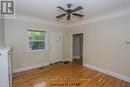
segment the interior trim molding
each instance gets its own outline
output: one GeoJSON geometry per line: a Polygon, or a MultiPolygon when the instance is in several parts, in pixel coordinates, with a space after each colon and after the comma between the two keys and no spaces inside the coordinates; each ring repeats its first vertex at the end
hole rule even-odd
{"type": "Polygon", "coordinates": [[[28,66],[18,68],[14,68],[13,71],[13,73],[21,72],[24,71],[37,68],[49,65],[49,63],[44,64],[46,63],[42,64],[39,64],[28,66]]]}
{"type": "Polygon", "coordinates": [[[66,24],[54,21],[44,20],[46,19],[41,19],[34,17],[29,16],[21,14],[17,14],[15,18],[18,20],[26,21],[31,22],[42,24],[45,24],[55,26],[67,28],[70,28],[78,26],[83,25],[90,23],[96,22],[108,19],[117,17],[130,14],[130,7],[116,11],[110,12],[111,13],[106,13],[102,15],[97,16],[90,18],[86,18],[88,19],[84,20],[74,23],[66,24]]]}
{"type": "Polygon", "coordinates": [[[130,82],[130,77],[117,73],[114,72],[109,70],[98,67],[88,64],[85,64],[84,66],[89,68],[100,72],[106,74],[117,78],[125,81],[130,82]]]}
{"type": "Polygon", "coordinates": [[[87,20],[83,20],[79,22],[68,25],[68,28],[74,27],[87,24],[90,23],[96,22],[109,19],[117,17],[126,15],[130,14],[130,7],[128,8],[127,8],[120,10],[109,13],[97,16],[96,16],[92,18],[88,18],[87,20]]]}
{"type": "Polygon", "coordinates": [[[54,26],[63,27],[67,27],[65,25],[59,22],[49,21],[50,20],[41,19],[34,17],[29,16],[20,14],[17,14],[15,18],[17,20],[25,21],[29,22],[33,22],[36,23],[49,25],[54,26]]]}

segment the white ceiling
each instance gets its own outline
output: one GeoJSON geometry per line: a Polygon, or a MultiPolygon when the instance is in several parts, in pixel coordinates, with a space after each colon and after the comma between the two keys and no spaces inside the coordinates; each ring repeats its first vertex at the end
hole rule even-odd
{"type": "Polygon", "coordinates": [[[75,23],[85,20],[93,18],[97,16],[103,15],[104,14],[108,14],[112,12],[128,8],[130,8],[130,0],[15,0],[16,8],[16,15],[19,14],[20,14],[33,17],[36,18],[46,20],[53,22],[57,22],[57,21],[61,23],[66,24],[75,23]],[[58,11],[57,6],[61,6],[65,8],[67,3],[69,3],[73,4],[72,8],[74,8],[78,6],[82,6],[84,8],[83,11],[79,11],[81,12],[86,16],[82,19],[77,18],[73,18],[71,22],[67,23],[66,19],[62,19],[59,21],[56,18],[57,15],[61,14],[61,11],[58,11]]]}

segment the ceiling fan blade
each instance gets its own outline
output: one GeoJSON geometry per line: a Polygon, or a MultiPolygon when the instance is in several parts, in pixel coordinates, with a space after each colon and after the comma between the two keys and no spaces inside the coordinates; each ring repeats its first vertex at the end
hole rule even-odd
{"type": "Polygon", "coordinates": [[[68,14],[67,16],[67,20],[70,20],[71,18],[71,14],[68,14]]]}
{"type": "Polygon", "coordinates": [[[80,6],[72,10],[72,12],[75,12],[83,9],[84,8],[80,6]]]}
{"type": "Polygon", "coordinates": [[[56,7],[60,9],[63,11],[67,12],[65,9],[60,6],[56,7]]]}
{"type": "Polygon", "coordinates": [[[84,15],[76,13],[73,13],[72,15],[80,17],[84,17],[84,15]]]}
{"type": "Polygon", "coordinates": [[[56,17],[56,18],[60,18],[66,15],[65,13],[57,16],[56,17]]]}

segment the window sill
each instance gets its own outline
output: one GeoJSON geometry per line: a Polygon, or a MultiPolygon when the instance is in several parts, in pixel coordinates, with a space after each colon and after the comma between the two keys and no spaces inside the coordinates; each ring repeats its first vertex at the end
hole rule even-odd
{"type": "Polygon", "coordinates": [[[29,53],[34,52],[44,52],[48,50],[46,49],[43,49],[39,50],[30,50],[26,51],[29,53]]]}

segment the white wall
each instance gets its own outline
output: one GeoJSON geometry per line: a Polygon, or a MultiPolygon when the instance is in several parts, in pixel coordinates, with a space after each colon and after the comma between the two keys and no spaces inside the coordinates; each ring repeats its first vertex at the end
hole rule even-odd
{"type": "Polygon", "coordinates": [[[46,51],[42,52],[36,52],[32,53],[26,51],[27,44],[27,29],[41,29],[49,31],[47,32],[49,33],[53,31],[59,31],[63,32],[63,39],[64,43],[63,44],[63,48],[64,58],[68,58],[68,59],[72,60],[72,34],[77,33],[84,33],[84,52],[83,50],[84,65],[88,64],[91,65],[109,70],[116,73],[130,77],[130,68],[129,70],[130,65],[129,60],[130,62],[130,44],[126,44],[126,40],[130,40],[130,15],[125,15],[123,16],[117,17],[109,19],[91,23],[66,29],[62,27],[59,27],[42,24],[35,23],[22,21],[13,19],[6,21],[5,22],[5,41],[7,45],[11,45],[14,47],[13,64],[14,69],[40,64],[47,65],[45,64],[50,63],[50,48],[46,51]]]}
{"type": "Polygon", "coordinates": [[[130,40],[130,15],[124,15],[126,16],[122,16],[105,20],[100,21],[83,25],[70,28],[68,32],[69,35],[68,36],[69,38],[67,42],[68,42],[68,48],[67,57],[68,57],[72,58],[72,34],[74,33],[78,33],[83,32],[84,34],[84,65],[88,64],[91,65],[109,70],[113,72],[117,73],[130,77],[130,44],[126,44],[126,41],[130,40]]]}
{"type": "MultiPolygon", "coordinates": [[[[36,23],[28,22],[15,19],[9,19],[11,20],[7,19],[9,20],[5,20],[5,41],[7,45],[10,45],[14,47],[13,62],[13,67],[14,69],[18,69],[24,67],[32,66],[41,64],[44,65],[49,64],[51,62],[50,55],[50,45],[49,40],[50,36],[50,32],[54,31],[57,32],[63,32],[64,35],[64,30],[66,30],[62,27],[52,26],[44,24],[40,24],[36,23]],[[27,47],[28,43],[27,40],[28,42],[27,38],[28,40],[27,31],[28,29],[39,30],[43,30],[47,31],[48,35],[48,50],[40,52],[27,52],[27,47]]],[[[64,49],[64,45],[63,48],[64,49]]],[[[62,51],[64,52],[64,50],[62,51]]]]}
{"type": "Polygon", "coordinates": [[[4,19],[1,18],[0,21],[0,46],[3,46],[4,44],[4,19]]]}

